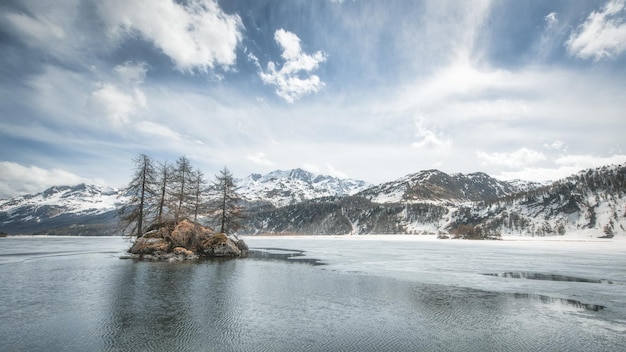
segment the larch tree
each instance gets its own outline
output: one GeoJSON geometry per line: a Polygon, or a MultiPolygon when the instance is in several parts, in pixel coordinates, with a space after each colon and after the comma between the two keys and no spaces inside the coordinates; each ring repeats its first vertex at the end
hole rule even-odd
{"type": "Polygon", "coordinates": [[[216,177],[213,183],[213,191],[212,212],[215,216],[216,224],[220,232],[226,234],[236,232],[241,226],[241,221],[244,217],[243,208],[240,204],[241,199],[237,191],[232,173],[225,166],[216,177]]]}
{"type": "Polygon", "coordinates": [[[193,203],[192,207],[193,215],[194,222],[197,222],[198,215],[202,214],[207,210],[206,201],[206,193],[207,183],[204,178],[204,174],[198,169],[193,174],[193,203]]]}
{"type": "Polygon", "coordinates": [[[156,211],[157,213],[156,223],[162,223],[164,220],[166,208],[168,182],[170,182],[172,173],[170,166],[165,162],[162,164],[160,164],[158,172],[159,172],[159,176],[157,194],[158,198],[157,207],[156,211]]]}
{"type": "Polygon", "coordinates": [[[176,161],[171,180],[171,196],[174,209],[174,222],[177,223],[182,219],[189,216],[189,208],[192,203],[193,185],[193,170],[190,161],[187,157],[181,156],[176,161]]]}
{"type": "Polygon", "coordinates": [[[128,202],[121,207],[119,211],[120,218],[125,229],[131,228],[130,235],[136,235],[139,239],[143,234],[144,226],[153,209],[155,192],[156,173],[153,160],[145,154],[139,154],[133,161],[135,165],[134,177],[121,194],[129,196],[128,202]]]}

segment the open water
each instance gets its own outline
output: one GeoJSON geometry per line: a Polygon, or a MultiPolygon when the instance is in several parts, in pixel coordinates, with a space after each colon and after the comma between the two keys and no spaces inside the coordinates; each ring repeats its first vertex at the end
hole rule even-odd
{"type": "Polygon", "coordinates": [[[0,350],[5,351],[623,351],[626,344],[626,250],[619,243],[595,244],[495,243],[460,241],[412,241],[400,239],[296,238],[246,238],[253,250],[248,259],[170,263],[118,259],[130,243],[120,238],[4,238],[0,239],[0,350]]]}

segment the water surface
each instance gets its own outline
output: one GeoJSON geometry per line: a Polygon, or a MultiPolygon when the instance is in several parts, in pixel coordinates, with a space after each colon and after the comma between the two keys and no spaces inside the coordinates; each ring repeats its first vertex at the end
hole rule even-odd
{"type": "MultiPolygon", "coordinates": [[[[462,264],[441,264],[443,260],[453,261],[459,249],[455,243],[442,241],[434,243],[342,241],[338,252],[336,240],[249,239],[248,243],[258,251],[251,258],[240,260],[169,263],[126,260],[118,259],[129,244],[120,238],[9,238],[0,240],[0,336],[3,351],[142,351],[405,351],[428,350],[457,351],[618,351],[626,344],[623,290],[612,291],[621,285],[568,281],[522,280],[508,277],[488,276],[478,262],[490,262],[508,250],[497,247],[465,247],[467,252],[484,255],[484,259],[462,264]],[[432,261],[439,264],[439,282],[432,275],[432,261]],[[602,305],[603,309],[594,310],[571,302],[602,305]],[[372,252],[390,254],[396,248],[396,257],[372,256],[372,252]],[[571,289],[571,296],[558,294],[571,289]],[[466,277],[455,283],[450,279],[466,277]]],[[[521,271],[569,273],[560,261],[546,262],[540,271],[534,271],[542,265],[534,263],[515,269],[521,271]]],[[[597,253],[591,256],[571,259],[592,266],[607,254],[597,253]]],[[[507,255],[513,263],[523,263],[524,251],[512,248],[507,255]]],[[[601,278],[623,282],[622,273],[604,273],[601,278]]],[[[508,273],[504,264],[486,272],[508,273]]],[[[595,278],[588,270],[582,277],[595,278]]],[[[525,259],[536,259],[535,252],[525,259]]]]}

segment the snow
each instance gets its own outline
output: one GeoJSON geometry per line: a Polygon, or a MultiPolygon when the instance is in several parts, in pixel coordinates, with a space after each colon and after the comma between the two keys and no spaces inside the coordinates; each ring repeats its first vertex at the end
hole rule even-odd
{"type": "Polygon", "coordinates": [[[286,171],[279,170],[271,172],[265,175],[253,174],[243,179],[237,180],[238,190],[243,199],[250,201],[265,201],[277,207],[281,207],[303,201],[323,197],[352,195],[361,191],[371,186],[363,181],[348,179],[341,179],[325,175],[319,175],[300,169],[295,169],[286,171]]]}
{"type": "MultiPolygon", "coordinates": [[[[102,213],[116,209],[121,202],[123,202],[123,198],[118,197],[118,191],[113,188],[81,184],[76,186],[62,186],[52,187],[44,191],[34,195],[27,195],[0,202],[0,212],[7,212],[10,216],[22,209],[30,208],[34,210],[44,206],[50,206],[62,209],[64,214],[71,213],[77,214],[84,213],[88,213],[95,214],[102,213]]],[[[24,220],[32,219],[31,215],[24,220]]]]}

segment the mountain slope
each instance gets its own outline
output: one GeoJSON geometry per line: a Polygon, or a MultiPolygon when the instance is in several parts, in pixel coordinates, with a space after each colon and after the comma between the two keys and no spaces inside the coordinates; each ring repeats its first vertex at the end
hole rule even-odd
{"type": "Polygon", "coordinates": [[[437,170],[426,170],[417,173],[408,175],[395,181],[384,183],[361,192],[358,195],[378,203],[395,203],[436,202],[459,202],[491,200],[518,192],[520,188],[515,184],[497,180],[484,173],[460,174],[449,175],[437,170]]]}
{"type": "Polygon", "coordinates": [[[429,233],[446,237],[450,235],[463,238],[486,238],[506,236],[559,236],[585,231],[592,237],[626,236],[626,164],[584,171],[551,185],[537,188],[525,186],[517,193],[514,186],[491,178],[483,174],[459,175],[449,176],[441,172],[432,170],[410,175],[399,180],[370,188],[351,197],[340,198],[336,197],[317,199],[278,209],[251,211],[246,226],[247,233],[359,234],[380,233],[429,233]]]}
{"type": "Polygon", "coordinates": [[[55,186],[36,194],[17,197],[8,200],[0,201],[0,230],[9,233],[32,233],[36,232],[68,234],[99,235],[108,235],[113,234],[117,225],[117,208],[122,204],[123,199],[118,198],[118,191],[114,189],[91,185],[80,184],[75,186],[55,186]]]}
{"type": "MultiPolygon", "coordinates": [[[[239,183],[241,192],[249,205],[242,234],[276,233],[327,234],[367,234],[380,233],[433,234],[466,238],[486,238],[506,236],[567,236],[577,233],[597,237],[626,236],[626,164],[583,171],[547,186],[521,182],[505,182],[496,180],[482,173],[449,175],[435,170],[422,171],[391,182],[367,188],[364,182],[316,175],[300,170],[278,171],[264,175],[252,175],[239,183]]],[[[100,235],[117,233],[117,209],[125,200],[113,189],[81,184],[77,186],[62,186],[50,188],[41,193],[0,201],[0,231],[15,234],[45,233],[50,234],[100,235]]]]}
{"type": "Polygon", "coordinates": [[[270,204],[275,207],[280,207],[294,204],[311,199],[330,196],[342,196],[351,195],[365,189],[369,186],[366,182],[357,180],[336,178],[331,176],[315,174],[301,169],[295,169],[286,171],[278,170],[265,175],[253,174],[243,179],[237,180],[237,184],[242,198],[253,205],[270,204]]]}
{"type": "Polygon", "coordinates": [[[526,192],[522,192],[490,202],[484,202],[471,208],[462,208],[451,227],[453,229],[461,225],[479,226],[482,232],[496,234],[530,236],[557,236],[575,232],[586,232],[607,237],[626,234],[626,164],[586,170],[550,185],[526,192]]]}

